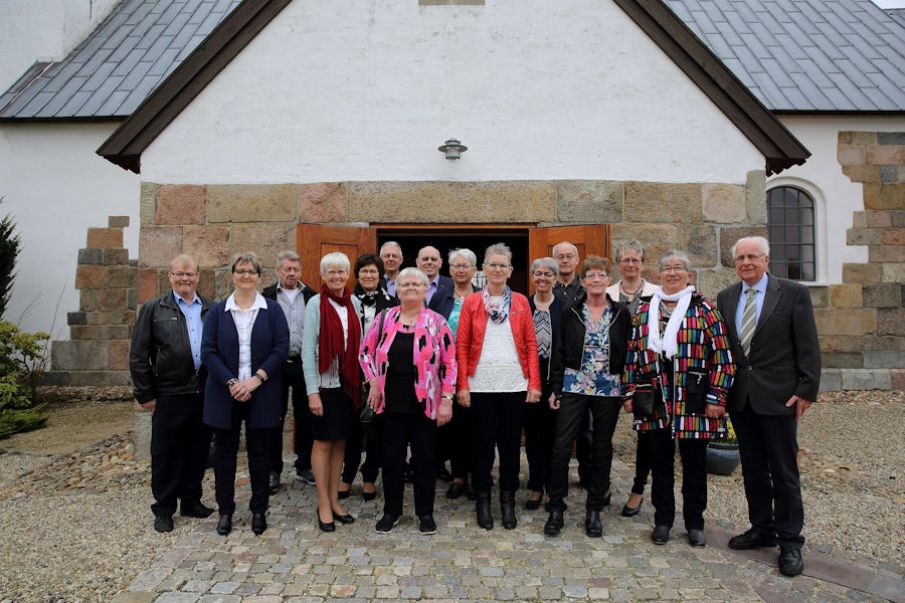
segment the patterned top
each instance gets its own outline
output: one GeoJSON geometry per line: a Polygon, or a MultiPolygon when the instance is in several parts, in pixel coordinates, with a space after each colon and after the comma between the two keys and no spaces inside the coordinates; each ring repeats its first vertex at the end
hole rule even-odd
{"type": "Polygon", "coordinates": [[[633,321],[632,337],[629,343],[624,377],[625,397],[631,399],[636,385],[643,381],[652,380],[663,394],[652,416],[634,420],[634,429],[642,431],[671,428],[676,438],[701,439],[724,433],[726,429],[726,418],[715,419],[704,416],[703,412],[690,412],[686,404],[691,387],[705,389],[705,404],[716,404],[725,407],[727,394],[732,384],[736,369],[725,324],[718,310],[698,292],[695,292],[678,333],[678,347],[676,355],[670,364],[675,376],[674,388],[669,387],[669,379],[665,373],[659,355],[648,348],[648,324],[649,303],[643,303],[633,321]],[[700,375],[701,382],[697,383],[694,375],[700,375]]]}
{"type": "Polygon", "coordinates": [[[454,301],[453,307],[448,317],[447,322],[455,338],[456,332],[457,334],[458,325],[464,298],[460,297],[456,297],[454,301]]]}
{"type": "MultiPolygon", "coordinates": [[[[420,313],[414,325],[415,343],[411,359],[417,370],[417,378],[415,382],[415,393],[428,418],[435,420],[441,397],[454,394],[457,373],[456,352],[452,333],[444,318],[438,313],[425,308],[420,313]]],[[[400,307],[396,306],[383,311],[385,315],[382,333],[379,327],[379,314],[363,339],[360,347],[359,360],[366,380],[377,380],[381,394],[385,393],[389,351],[396,335],[403,326],[400,320],[400,307]]],[[[379,414],[384,411],[385,401],[375,410],[379,414]]]]}
{"type": "Polygon", "coordinates": [[[610,358],[609,330],[612,319],[611,306],[606,308],[596,323],[592,320],[587,304],[582,304],[582,316],[585,326],[585,335],[580,370],[566,368],[563,381],[563,392],[595,396],[621,396],[621,376],[609,374],[610,358]]]}
{"type": "Polygon", "coordinates": [[[552,348],[552,322],[550,310],[535,309],[533,316],[539,357],[545,359],[550,359],[552,348]]]}

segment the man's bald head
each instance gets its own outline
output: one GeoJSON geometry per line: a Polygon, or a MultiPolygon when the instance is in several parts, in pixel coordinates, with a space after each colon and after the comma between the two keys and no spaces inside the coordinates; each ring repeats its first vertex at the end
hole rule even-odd
{"type": "Polygon", "coordinates": [[[416,260],[417,267],[423,271],[427,275],[430,280],[434,280],[438,274],[442,265],[442,260],[440,252],[436,247],[430,246],[425,246],[419,250],[416,260]]]}

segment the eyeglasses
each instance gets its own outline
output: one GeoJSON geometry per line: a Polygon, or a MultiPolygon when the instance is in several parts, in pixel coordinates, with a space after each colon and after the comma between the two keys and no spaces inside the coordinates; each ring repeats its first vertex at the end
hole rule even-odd
{"type": "Polygon", "coordinates": [[[327,270],[326,273],[327,276],[343,276],[348,274],[348,270],[337,270],[333,269],[335,270],[327,270]]]}
{"type": "Polygon", "coordinates": [[[511,267],[509,264],[489,263],[490,264],[485,264],[485,267],[494,270],[505,270],[511,267]]]}
{"type": "Polygon", "coordinates": [[[767,254],[762,253],[758,254],[749,254],[736,256],[733,260],[738,264],[746,262],[753,262],[766,255],[767,254]]]}
{"type": "Polygon", "coordinates": [[[401,283],[397,286],[397,289],[421,288],[425,287],[424,283],[420,281],[405,281],[401,283]]]}
{"type": "Polygon", "coordinates": [[[682,272],[687,272],[687,268],[683,265],[674,265],[672,266],[665,266],[661,268],[661,272],[665,273],[682,272]]]}
{"type": "Polygon", "coordinates": [[[584,280],[591,280],[600,279],[602,280],[607,278],[607,274],[600,272],[592,272],[584,275],[584,280]]]}
{"type": "Polygon", "coordinates": [[[577,255],[573,254],[559,254],[555,256],[557,260],[568,260],[577,258],[577,255]]]}
{"type": "Polygon", "coordinates": [[[532,274],[536,277],[543,277],[550,278],[554,277],[554,273],[553,272],[545,271],[536,271],[532,274]]]}
{"type": "Polygon", "coordinates": [[[242,276],[246,276],[259,275],[258,271],[251,269],[236,269],[233,273],[242,276]]]}
{"type": "Polygon", "coordinates": [[[449,267],[454,270],[465,270],[472,269],[474,266],[470,264],[453,264],[449,267]]]}
{"type": "Polygon", "coordinates": [[[170,275],[176,278],[193,278],[198,274],[195,272],[172,272],[171,270],[170,275]]]}
{"type": "Polygon", "coordinates": [[[633,264],[640,264],[641,260],[637,258],[623,258],[618,261],[618,263],[633,264]]]}

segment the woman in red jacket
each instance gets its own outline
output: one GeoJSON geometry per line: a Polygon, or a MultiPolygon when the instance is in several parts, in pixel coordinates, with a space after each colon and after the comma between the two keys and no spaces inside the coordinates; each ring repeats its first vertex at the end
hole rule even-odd
{"type": "Polygon", "coordinates": [[[502,520],[505,529],[514,529],[517,524],[515,512],[515,492],[518,487],[522,407],[524,403],[537,403],[541,393],[539,366],[536,339],[532,314],[527,298],[510,290],[507,281],[512,272],[512,253],[506,245],[499,243],[486,248],[483,267],[487,280],[484,290],[468,295],[462,306],[457,333],[457,360],[459,367],[457,383],[457,397],[459,404],[472,409],[472,462],[473,486],[476,493],[476,515],[479,526],[488,530],[494,527],[490,507],[491,471],[494,459],[494,445],[498,448],[500,460],[499,477],[502,520]]]}

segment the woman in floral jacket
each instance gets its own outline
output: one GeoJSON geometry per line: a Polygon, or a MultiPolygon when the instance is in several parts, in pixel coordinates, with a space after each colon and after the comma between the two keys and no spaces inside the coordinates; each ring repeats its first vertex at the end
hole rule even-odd
{"type": "Polygon", "coordinates": [[[436,530],[433,513],[438,447],[438,427],[450,421],[457,371],[455,343],[450,329],[442,316],[424,307],[424,301],[429,285],[428,277],[418,268],[408,268],[401,271],[396,280],[396,291],[402,305],[384,310],[375,317],[361,346],[359,359],[365,378],[370,384],[368,403],[381,417],[382,464],[384,487],[384,514],[375,527],[377,532],[386,533],[392,530],[402,513],[404,484],[403,477],[407,447],[411,443],[414,474],[415,509],[421,534],[433,534],[436,530]]]}
{"type": "Polygon", "coordinates": [[[725,323],[713,304],[689,285],[691,265],[688,255],[680,251],[669,251],[660,258],[661,286],[648,303],[642,305],[634,319],[633,334],[629,343],[624,379],[625,410],[635,414],[634,429],[646,432],[652,468],[652,501],[655,508],[655,527],[650,537],[655,544],[666,544],[675,516],[674,478],[674,441],[678,440],[683,469],[683,516],[690,546],[705,547],[703,514],[707,503],[706,447],[710,437],[726,432],[725,404],[735,371],[725,323]]]}

